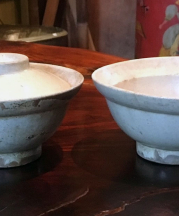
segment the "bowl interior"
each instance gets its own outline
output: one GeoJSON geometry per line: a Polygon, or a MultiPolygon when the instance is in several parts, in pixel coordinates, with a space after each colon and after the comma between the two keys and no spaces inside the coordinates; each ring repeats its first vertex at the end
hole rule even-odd
{"type": "Polygon", "coordinates": [[[92,77],[94,81],[99,83],[102,85],[128,92],[137,94],[141,94],[156,97],[179,98],[179,57],[158,57],[156,58],[152,58],[131,60],[110,65],[101,68],[97,70],[93,73],[92,77]]]}

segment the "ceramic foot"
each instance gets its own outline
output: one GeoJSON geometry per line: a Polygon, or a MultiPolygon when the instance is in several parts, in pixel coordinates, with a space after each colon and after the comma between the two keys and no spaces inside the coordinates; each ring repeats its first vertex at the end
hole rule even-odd
{"type": "Polygon", "coordinates": [[[175,165],[179,165],[179,151],[171,151],[159,149],[149,147],[142,143],[138,142],[137,141],[136,146],[137,154],[143,158],[147,160],[162,164],[175,165]]]}
{"type": "Polygon", "coordinates": [[[41,153],[42,146],[41,148],[41,146],[37,147],[37,148],[26,151],[21,152],[0,154],[0,168],[14,167],[24,165],[29,163],[35,160],[40,157],[41,153]]]}

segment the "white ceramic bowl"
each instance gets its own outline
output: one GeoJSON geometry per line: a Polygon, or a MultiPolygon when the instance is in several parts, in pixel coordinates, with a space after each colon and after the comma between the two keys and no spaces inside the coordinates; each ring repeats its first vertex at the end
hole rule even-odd
{"type": "Polygon", "coordinates": [[[179,164],[179,57],[158,57],[154,58],[131,60],[110,65],[101,68],[97,70],[92,74],[92,78],[96,87],[102,95],[106,98],[109,109],[114,119],[122,130],[128,135],[136,141],[137,154],[148,160],[163,164],[179,164]],[[148,79],[148,83],[145,83],[145,87],[138,83],[138,86],[133,85],[133,89],[117,87],[115,85],[124,81],[128,81],[134,79],[139,81],[139,78],[148,79]],[[161,92],[162,87],[165,87],[165,91],[161,92]],[[156,84],[150,89],[152,83],[156,84]],[[154,82],[153,78],[156,79],[154,82]]]}
{"type": "Polygon", "coordinates": [[[19,54],[5,53],[0,53],[0,167],[12,167],[26,164],[38,158],[41,154],[42,143],[48,139],[56,130],[59,126],[65,114],[68,103],[76,94],[79,90],[84,80],[83,76],[79,73],[77,71],[59,66],[35,63],[29,63],[28,57],[19,54]]]}

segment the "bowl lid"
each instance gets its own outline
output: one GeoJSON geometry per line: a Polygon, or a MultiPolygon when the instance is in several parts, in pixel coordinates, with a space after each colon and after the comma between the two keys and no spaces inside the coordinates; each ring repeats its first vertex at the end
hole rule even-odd
{"type": "Polygon", "coordinates": [[[47,64],[34,63],[30,63],[28,57],[24,55],[20,54],[8,53],[0,53],[0,101],[13,101],[39,98],[59,94],[69,90],[77,85],[77,81],[82,82],[83,78],[81,74],[73,70],[64,67],[47,64]],[[74,77],[74,72],[76,72],[77,77],[74,77]]]}

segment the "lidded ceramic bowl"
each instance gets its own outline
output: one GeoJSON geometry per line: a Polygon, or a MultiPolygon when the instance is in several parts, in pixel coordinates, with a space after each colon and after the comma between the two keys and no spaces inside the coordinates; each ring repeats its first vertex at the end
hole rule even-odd
{"type": "Polygon", "coordinates": [[[76,94],[79,90],[82,84],[84,79],[82,75],[76,71],[68,68],[48,64],[30,63],[28,57],[20,54],[4,53],[0,53],[0,167],[11,167],[23,165],[33,161],[41,156],[42,143],[52,136],[53,134],[59,126],[65,114],[68,103],[76,94]]]}
{"type": "Polygon", "coordinates": [[[147,160],[162,164],[179,165],[179,57],[159,57],[155,58],[151,58],[130,60],[106,66],[96,70],[92,75],[93,82],[99,91],[106,99],[110,111],[114,119],[122,130],[133,139],[136,141],[136,148],[138,155],[147,160]]]}

